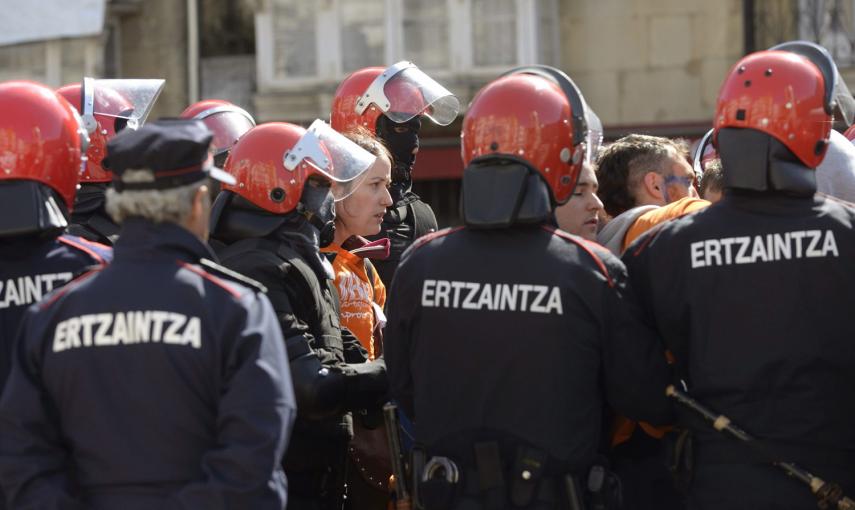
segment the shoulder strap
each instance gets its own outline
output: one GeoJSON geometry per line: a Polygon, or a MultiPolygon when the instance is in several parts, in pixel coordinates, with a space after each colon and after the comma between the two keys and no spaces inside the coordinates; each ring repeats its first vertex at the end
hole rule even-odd
{"type": "Polygon", "coordinates": [[[277,243],[276,252],[281,258],[285,260],[300,274],[302,278],[315,295],[315,300],[319,303],[323,301],[323,292],[321,288],[321,283],[314,269],[293,249],[285,243],[277,243]]]}
{"type": "Polygon", "coordinates": [[[436,218],[431,208],[422,201],[418,200],[407,205],[410,215],[413,219],[414,238],[418,238],[429,233],[434,232],[438,229],[436,218]]]}
{"type": "Polygon", "coordinates": [[[198,263],[208,272],[244,285],[251,288],[257,292],[267,293],[267,289],[265,286],[256,280],[245,276],[237,272],[220,265],[208,259],[202,258],[198,263]]]}

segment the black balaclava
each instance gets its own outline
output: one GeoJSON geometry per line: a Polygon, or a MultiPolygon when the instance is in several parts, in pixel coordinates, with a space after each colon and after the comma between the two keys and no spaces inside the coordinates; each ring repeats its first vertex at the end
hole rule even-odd
{"type": "Polygon", "coordinates": [[[419,148],[419,139],[418,135],[421,127],[421,117],[417,116],[404,123],[395,123],[385,115],[380,115],[377,120],[376,131],[377,136],[384,142],[389,149],[394,159],[392,166],[392,183],[390,187],[390,194],[396,203],[403,199],[404,195],[412,189],[412,171],[416,157],[414,150],[419,148]],[[396,132],[396,127],[403,132],[396,132]]]}

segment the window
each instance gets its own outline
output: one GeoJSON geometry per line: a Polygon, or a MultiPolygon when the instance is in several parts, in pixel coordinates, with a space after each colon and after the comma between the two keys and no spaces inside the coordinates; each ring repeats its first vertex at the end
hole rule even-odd
{"type": "Polygon", "coordinates": [[[558,48],[560,44],[558,26],[555,20],[558,18],[558,0],[539,0],[536,5],[537,33],[538,38],[537,43],[537,63],[555,66],[560,66],[560,61],[558,48]]]}
{"type": "Polygon", "coordinates": [[[839,66],[852,66],[855,62],[855,10],[852,1],[842,1],[800,0],[798,7],[798,26],[800,38],[816,42],[827,48],[839,66]]]}
{"type": "Polygon", "coordinates": [[[296,77],[313,77],[318,75],[316,43],[316,20],[317,2],[308,2],[289,0],[274,0],[272,9],[274,56],[274,74],[277,79],[296,77]]]}
{"type": "Polygon", "coordinates": [[[340,80],[345,74],[364,67],[389,65],[400,60],[411,60],[427,71],[446,73],[495,73],[513,66],[540,63],[555,65],[558,61],[558,0],[265,0],[256,16],[257,60],[260,88],[315,85],[340,80]]]}
{"type": "Polygon", "coordinates": [[[517,47],[517,29],[516,2],[512,0],[471,0],[472,24],[472,62],[475,67],[512,66],[518,62],[517,47]]]}
{"type": "Polygon", "coordinates": [[[404,58],[415,62],[426,71],[449,69],[449,36],[448,5],[442,1],[404,0],[403,5],[403,17],[402,22],[404,46],[403,51],[404,58]]]}
{"type": "Polygon", "coordinates": [[[339,17],[341,25],[341,43],[342,71],[348,73],[365,67],[381,65],[385,62],[384,54],[385,46],[384,14],[385,10],[385,0],[346,0],[339,3],[339,17]]]}

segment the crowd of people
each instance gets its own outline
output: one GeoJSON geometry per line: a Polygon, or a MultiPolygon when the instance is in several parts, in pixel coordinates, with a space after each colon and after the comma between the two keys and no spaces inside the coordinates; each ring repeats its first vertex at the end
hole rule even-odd
{"type": "Polygon", "coordinates": [[[847,296],[855,298],[855,274],[845,261],[855,253],[855,129],[850,130],[855,101],[825,48],[797,40],[742,57],[723,79],[711,130],[697,142],[634,133],[604,145],[601,122],[569,75],[549,66],[516,67],[488,83],[471,100],[462,122],[462,226],[440,230],[432,210],[411,188],[422,122],[449,125],[461,110],[456,96],[409,61],[355,71],[338,86],[329,117],[305,127],[280,121],[258,124],[243,108],[223,100],[205,100],[189,106],[177,117],[146,121],[165,82],[152,79],[84,79],[56,90],[25,80],[0,85],[0,508],[79,509],[443,509],[769,509],[846,508],[855,492],[855,412],[848,401],[855,387],[855,350],[848,335],[847,296]],[[689,395],[721,415],[710,425],[666,394],[689,395]],[[780,472],[781,463],[802,466],[819,478],[796,479],[780,472]],[[731,424],[755,439],[741,442],[721,435],[731,424]]]}

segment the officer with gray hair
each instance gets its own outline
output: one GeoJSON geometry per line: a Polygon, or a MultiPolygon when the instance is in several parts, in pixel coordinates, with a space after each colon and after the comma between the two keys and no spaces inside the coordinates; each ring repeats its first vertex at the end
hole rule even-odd
{"type": "Polygon", "coordinates": [[[107,199],[107,210],[122,226],[112,265],[86,274],[27,311],[19,334],[11,374],[0,404],[0,481],[11,507],[122,509],[179,508],[244,508],[281,510],[286,504],[286,481],[280,465],[297,411],[284,344],[275,313],[260,284],[214,264],[206,244],[210,203],[207,186],[210,177],[234,184],[232,177],[213,166],[208,147],[212,136],[201,121],[162,120],[119,135],[109,142],[106,164],[115,175],[107,199]]]}

